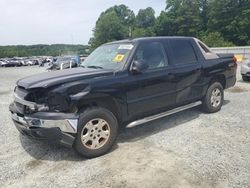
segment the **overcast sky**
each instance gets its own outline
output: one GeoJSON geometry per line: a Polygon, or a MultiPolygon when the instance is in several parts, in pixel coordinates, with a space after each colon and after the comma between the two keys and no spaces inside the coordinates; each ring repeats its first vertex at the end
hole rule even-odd
{"type": "Polygon", "coordinates": [[[160,11],[165,8],[165,0],[125,0],[121,1],[117,0],[0,0],[0,45],[11,45],[22,44],[26,45],[35,44],[48,44],[63,43],[72,44],[70,43],[79,44],[87,44],[92,34],[92,30],[95,25],[95,23],[101,12],[114,5],[125,4],[136,13],[141,9],[150,6],[156,11],[156,15],[159,15],[160,11]]]}

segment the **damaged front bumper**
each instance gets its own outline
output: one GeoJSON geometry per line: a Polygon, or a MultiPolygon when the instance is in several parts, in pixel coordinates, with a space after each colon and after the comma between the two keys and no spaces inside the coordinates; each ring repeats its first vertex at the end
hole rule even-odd
{"type": "Polygon", "coordinates": [[[62,144],[67,146],[71,146],[74,142],[77,131],[78,120],[78,116],[74,114],[59,113],[53,112],[38,112],[33,114],[27,115],[21,115],[12,103],[9,108],[11,113],[11,117],[18,131],[27,136],[33,138],[43,140],[48,140],[54,142],[58,142],[62,144]]]}

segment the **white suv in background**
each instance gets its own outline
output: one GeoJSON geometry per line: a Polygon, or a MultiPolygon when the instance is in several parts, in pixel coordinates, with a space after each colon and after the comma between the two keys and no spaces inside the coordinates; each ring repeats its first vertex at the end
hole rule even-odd
{"type": "Polygon", "coordinates": [[[249,57],[243,61],[241,67],[241,73],[243,81],[250,81],[250,57],[249,57]]]}

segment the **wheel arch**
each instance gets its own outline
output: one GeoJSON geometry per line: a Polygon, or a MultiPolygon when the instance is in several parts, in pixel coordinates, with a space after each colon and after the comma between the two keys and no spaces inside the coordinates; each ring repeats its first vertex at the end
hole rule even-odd
{"type": "Polygon", "coordinates": [[[84,111],[88,108],[97,107],[101,107],[106,109],[113,113],[113,114],[117,119],[117,120],[120,124],[123,120],[122,115],[123,111],[122,109],[122,105],[120,101],[114,97],[106,94],[97,94],[99,95],[95,95],[82,100],[82,101],[78,107],[78,113],[82,113],[84,111]]]}
{"type": "Polygon", "coordinates": [[[221,83],[221,84],[223,87],[224,90],[226,87],[226,78],[224,74],[219,74],[214,76],[213,76],[211,80],[210,81],[209,86],[215,82],[217,82],[221,83]]]}

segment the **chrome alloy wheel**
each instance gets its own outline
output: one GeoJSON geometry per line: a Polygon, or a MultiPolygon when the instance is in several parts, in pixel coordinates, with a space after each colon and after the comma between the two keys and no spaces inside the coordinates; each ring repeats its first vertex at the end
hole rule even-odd
{"type": "Polygon", "coordinates": [[[85,125],[82,130],[81,135],[81,140],[84,146],[88,148],[89,149],[98,149],[102,147],[108,140],[110,136],[110,126],[105,120],[98,118],[91,120],[87,123],[85,125]]]}
{"type": "Polygon", "coordinates": [[[211,103],[214,108],[216,108],[220,105],[222,97],[222,95],[221,91],[217,88],[215,88],[212,92],[211,99],[211,103]]]}

